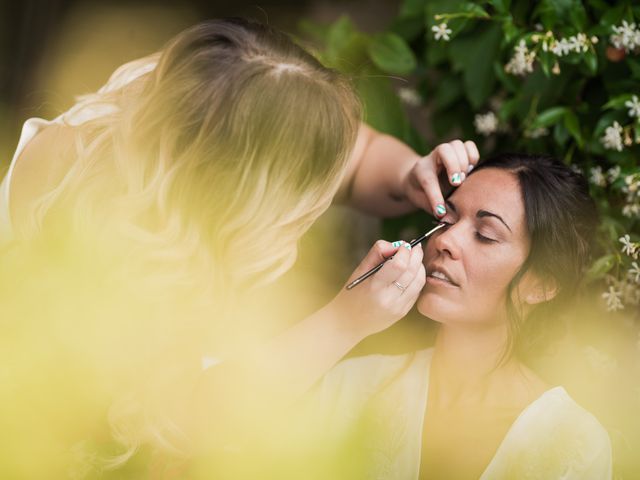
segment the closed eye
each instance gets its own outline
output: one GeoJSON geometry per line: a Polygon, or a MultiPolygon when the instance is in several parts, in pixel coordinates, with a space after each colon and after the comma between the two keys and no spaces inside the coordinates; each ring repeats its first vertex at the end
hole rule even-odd
{"type": "Polygon", "coordinates": [[[484,236],[478,232],[475,232],[476,238],[480,241],[484,243],[497,243],[497,240],[489,238],[484,236]]]}
{"type": "MultiPolygon", "coordinates": [[[[498,241],[494,239],[485,236],[476,231],[475,234],[476,239],[481,242],[486,244],[497,243],[498,241]]],[[[451,226],[454,225],[452,224],[454,223],[442,220],[438,223],[445,225],[445,229],[447,229],[451,226]]]]}

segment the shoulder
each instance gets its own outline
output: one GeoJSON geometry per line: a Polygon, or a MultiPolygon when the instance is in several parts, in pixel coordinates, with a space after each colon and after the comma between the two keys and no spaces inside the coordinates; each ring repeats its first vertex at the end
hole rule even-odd
{"type": "Polygon", "coordinates": [[[25,146],[16,159],[14,168],[11,175],[10,204],[12,222],[18,227],[28,211],[33,200],[38,198],[58,183],[67,171],[73,159],[72,154],[74,150],[74,134],[73,127],[57,123],[51,123],[38,132],[25,146]]]}
{"type": "Polygon", "coordinates": [[[551,479],[563,471],[562,478],[573,479],[573,478],[606,479],[611,477],[611,447],[608,433],[596,418],[572,399],[563,387],[555,387],[545,393],[528,407],[516,421],[505,439],[505,467],[509,466],[510,470],[516,469],[522,473],[522,478],[531,478],[524,474],[525,470],[539,474],[545,471],[551,479]]]}

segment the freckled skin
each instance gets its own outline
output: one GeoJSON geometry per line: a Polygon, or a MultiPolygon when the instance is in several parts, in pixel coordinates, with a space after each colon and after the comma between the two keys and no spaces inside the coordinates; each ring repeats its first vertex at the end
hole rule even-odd
{"type": "Polygon", "coordinates": [[[453,287],[428,280],[417,302],[418,309],[423,315],[442,323],[474,322],[478,325],[506,321],[505,303],[508,285],[518,271],[528,255],[530,244],[526,228],[523,199],[518,181],[514,174],[503,170],[489,168],[470,175],[448,200],[456,207],[457,214],[448,206],[447,213],[442,220],[453,225],[434,234],[426,244],[423,262],[428,273],[433,265],[443,266],[460,287],[453,287]],[[512,232],[496,218],[476,218],[477,210],[484,210],[500,215],[512,232]],[[497,242],[488,242],[477,238],[478,234],[497,242]]]}

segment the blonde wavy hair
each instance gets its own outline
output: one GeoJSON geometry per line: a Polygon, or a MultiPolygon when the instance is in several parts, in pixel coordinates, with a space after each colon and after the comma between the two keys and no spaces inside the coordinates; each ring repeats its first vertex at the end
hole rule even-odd
{"type": "Polygon", "coordinates": [[[285,34],[263,24],[238,18],[202,22],[178,34],[158,53],[122,66],[99,92],[85,96],[64,118],[73,128],[76,146],[74,162],[58,186],[36,202],[30,224],[32,232],[42,230],[51,211],[66,211],[74,229],[99,226],[121,234],[139,247],[130,258],[162,263],[162,270],[171,271],[176,282],[190,278],[209,294],[222,284],[230,289],[267,284],[287,270],[295,261],[297,240],[329,205],[338,188],[359,127],[360,104],[347,78],[321,64],[285,34]],[[74,118],[90,117],[78,125],[74,118]]]}
{"type": "MultiPolygon", "coordinates": [[[[93,236],[123,243],[126,257],[122,263],[129,272],[139,267],[151,281],[170,289],[182,287],[216,309],[212,313],[223,320],[233,292],[271,282],[295,262],[298,239],[328,207],[337,191],[357,135],[362,107],[348,79],[326,67],[283,33],[254,21],[235,18],[203,22],[176,35],[160,52],[122,66],[99,92],[85,96],[62,118],[72,129],[75,142],[74,160],[60,184],[36,202],[23,236],[46,232],[90,232],[93,236]]],[[[172,452],[179,430],[164,415],[152,388],[139,395],[122,395],[109,414],[115,436],[128,450],[112,464],[122,464],[143,443],[153,443],[161,451],[172,452]]],[[[181,325],[179,334],[194,339],[199,331],[181,325]]],[[[167,361],[153,365],[158,371],[167,365],[167,361]]],[[[175,379],[167,369],[157,374],[175,379]]]]}

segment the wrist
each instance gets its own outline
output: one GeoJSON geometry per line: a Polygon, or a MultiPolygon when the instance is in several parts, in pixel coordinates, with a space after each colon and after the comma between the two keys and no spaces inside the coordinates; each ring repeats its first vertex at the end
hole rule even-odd
{"type": "Polygon", "coordinates": [[[328,318],[327,325],[331,330],[333,335],[353,347],[369,335],[362,327],[362,322],[357,321],[357,317],[355,313],[351,312],[340,300],[340,295],[324,307],[325,313],[328,318]]]}

